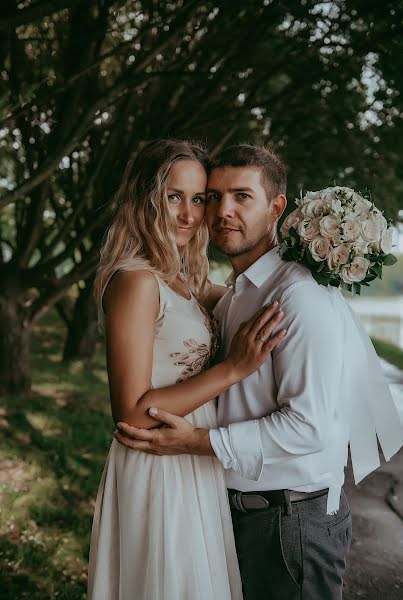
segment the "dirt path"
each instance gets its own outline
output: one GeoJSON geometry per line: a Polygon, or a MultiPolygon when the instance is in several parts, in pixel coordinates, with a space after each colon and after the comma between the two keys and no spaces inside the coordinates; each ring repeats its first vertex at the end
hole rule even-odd
{"type": "Polygon", "coordinates": [[[345,589],[344,600],[403,600],[403,449],[388,463],[383,462],[379,469],[356,486],[354,485],[351,470],[348,471],[345,489],[349,500],[353,517],[353,540],[348,560],[348,567],[345,579],[345,589]]]}

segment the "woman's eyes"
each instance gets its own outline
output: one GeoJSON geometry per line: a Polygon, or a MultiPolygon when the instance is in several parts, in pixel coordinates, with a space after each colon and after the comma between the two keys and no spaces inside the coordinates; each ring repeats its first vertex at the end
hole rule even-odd
{"type": "MultiPolygon", "coordinates": [[[[169,202],[176,203],[180,203],[181,201],[181,197],[177,194],[169,194],[168,197],[169,202]]],[[[205,204],[205,198],[201,196],[195,196],[192,200],[193,203],[197,205],[205,204]]]]}

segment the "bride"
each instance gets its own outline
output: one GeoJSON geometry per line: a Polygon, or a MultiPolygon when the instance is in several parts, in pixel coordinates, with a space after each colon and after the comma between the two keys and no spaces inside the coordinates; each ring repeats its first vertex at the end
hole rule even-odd
{"type": "MultiPolygon", "coordinates": [[[[285,333],[268,337],[281,318],[273,306],[260,311],[234,337],[229,355],[223,362],[211,365],[217,345],[217,336],[208,312],[223,293],[223,289],[209,282],[206,249],[209,235],[204,221],[207,155],[200,146],[186,141],[160,140],[146,144],[136,158],[129,161],[117,198],[118,208],[103,247],[95,285],[96,296],[105,327],[112,418],[140,427],[151,428],[158,424],[147,412],[152,405],[186,418],[197,427],[216,428],[216,396],[257,369],[285,333]],[[258,333],[269,341],[256,343],[258,333]]],[[[214,457],[189,455],[157,457],[128,449],[113,440],[101,480],[97,497],[92,531],[89,566],[88,597],[93,600],[242,600],[242,590],[222,467],[214,457]]]]}

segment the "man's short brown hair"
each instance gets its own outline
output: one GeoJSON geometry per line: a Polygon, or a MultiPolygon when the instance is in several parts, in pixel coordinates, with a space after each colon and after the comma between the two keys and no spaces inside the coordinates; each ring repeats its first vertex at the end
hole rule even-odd
{"type": "Polygon", "coordinates": [[[262,184],[266,191],[269,200],[281,194],[286,194],[287,180],[287,174],[285,165],[275,153],[262,146],[247,144],[237,144],[225,148],[210,160],[209,172],[216,168],[231,167],[256,167],[261,169],[262,177],[262,184]]]}

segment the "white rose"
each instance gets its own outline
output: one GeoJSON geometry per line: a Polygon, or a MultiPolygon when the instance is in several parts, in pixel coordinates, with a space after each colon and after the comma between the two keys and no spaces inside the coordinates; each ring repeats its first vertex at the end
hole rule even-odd
{"type": "Polygon", "coordinates": [[[368,217],[371,204],[368,200],[363,198],[357,194],[354,194],[353,199],[353,210],[355,215],[361,217],[365,218],[368,217]]]}
{"type": "Polygon", "coordinates": [[[391,252],[393,243],[393,231],[392,227],[389,227],[389,228],[383,231],[382,234],[380,245],[380,247],[383,253],[388,254],[391,252]]]}
{"type": "Polygon", "coordinates": [[[357,241],[360,236],[360,225],[357,219],[351,217],[347,217],[341,225],[342,231],[342,237],[344,241],[357,241]]]}
{"type": "Polygon", "coordinates": [[[334,201],[338,200],[336,188],[330,187],[331,188],[327,188],[322,191],[322,196],[327,203],[330,204],[334,201]]]}
{"type": "Polygon", "coordinates": [[[378,243],[380,239],[382,231],[381,223],[378,217],[371,214],[365,220],[361,222],[361,231],[362,237],[366,240],[371,243],[378,243]]]}
{"type": "Polygon", "coordinates": [[[284,237],[288,236],[289,230],[292,227],[296,229],[300,221],[303,220],[303,215],[299,208],[293,211],[287,216],[282,225],[280,229],[281,235],[284,237]]]}
{"type": "Polygon", "coordinates": [[[334,199],[330,202],[329,207],[332,212],[336,214],[341,214],[339,213],[343,212],[342,204],[340,199],[336,198],[337,199],[334,199]]]}
{"type": "Polygon", "coordinates": [[[309,247],[311,254],[315,261],[319,262],[326,259],[331,248],[330,242],[328,238],[319,237],[310,242],[309,247]]]}
{"type": "Polygon", "coordinates": [[[359,237],[354,243],[354,252],[359,255],[361,254],[363,255],[368,253],[369,247],[369,242],[365,240],[361,237],[359,237]]]}
{"type": "Polygon", "coordinates": [[[337,238],[340,232],[340,226],[341,222],[340,218],[333,216],[328,215],[321,218],[319,224],[321,236],[328,238],[337,238]]]}
{"type": "Polygon", "coordinates": [[[347,244],[343,244],[331,249],[328,255],[327,260],[328,265],[331,270],[338,271],[340,267],[348,262],[350,254],[351,246],[345,245],[347,244]]]}
{"type": "Polygon", "coordinates": [[[305,195],[303,200],[305,201],[315,200],[319,200],[321,197],[322,192],[320,189],[319,191],[311,192],[313,191],[308,191],[305,195]]]}
{"type": "Polygon", "coordinates": [[[387,222],[381,211],[378,210],[380,209],[375,208],[374,209],[371,213],[371,217],[378,223],[381,229],[382,230],[388,229],[387,228],[387,222]]]}
{"type": "Polygon", "coordinates": [[[326,207],[322,200],[320,198],[314,199],[308,201],[301,205],[301,210],[305,216],[310,218],[313,217],[319,217],[323,216],[326,207]]]}
{"type": "Polygon", "coordinates": [[[297,231],[301,238],[306,242],[310,242],[319,236],[320,231],[319,230],[319,219],[318,218],[309,220],[304,220],[299,223],[297,231]]]}
{"type": "Polygon", "coordinates": [[[363,257],[358,256],[353,259],[351,263],[346,265],[342,267],[341,272],[341,277],[344,282],[349,284],[361,282],[365,278],[368,269],[370,265],[369,261],[363,257]]]}

